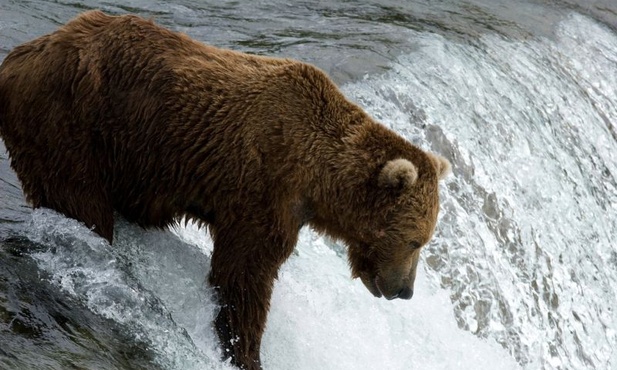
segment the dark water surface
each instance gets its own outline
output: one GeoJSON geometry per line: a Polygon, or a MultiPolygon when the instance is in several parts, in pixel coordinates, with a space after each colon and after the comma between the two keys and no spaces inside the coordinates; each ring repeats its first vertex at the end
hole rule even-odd
{"type": "MultiPolygon", "coordinates": [[[[573,205],[556,209],[555,214],[581,213],[571,219],[585,219],[586,190],[604,212],[605,229],[583,239],[595,251],[580,260],[590,274],[578,273],[575,261],[569,265],[559,250],[533,253],[552,243],[583,250],[579,239],[544,240],[537,230],[550,229],[554,219],[531,221],[517,214],[517,203],[535,210],[533,203],[558,208],[537,190],[517,193],[517,183],[512,183],[513,192],[481,183],[494,167],[479,162],[507,162],[512,146],[519,132],[508,127],[512,112],[494,119],[502,124],[492,125],[490,101],[499,107],[516,106],[515,95],[508,95],[507,87],[517,87],[527,77],[517,73],[516,63],[534,53],[525,63],[538,63],[541,77],[561,68],[551,57],[563,58],[565,66],[574,64],[560,47],[564,32],[561,23],[578,13],[613,37],[617,24],[617,2],[608,0],[518,1],[301,1],[148,1],[144,0],[122,1],[44,1],[0,0],[0,61],[15,46],[49,32],[84,10],[100,9],[113,14],[132,13],[155,19],[158,23],[213,45],[251,53],[297,58],[319,66],[356,99],[409,138],[447,156],[453,163],[455,180],[448,182],[442,228],[435,243],[426,251],[427,274],[443,288],[448,289],[459,327],[499,343],[522,367],[531,369],[598,368],[617,367],[615,313],[605,301],[614,299],[615,273],[595,273],[605,268],[617,270],[614,240],[617,208],[615,161],[607,156],[594,157],[592,183],[574,179],[573,205]],[[472,72],[465,72],[466,65],[447,62],[426,65],[427,80],[433,77],[444,86],[434,87],[435,95],[452,93],[469,102],[489,100],[487,111],[476,107],[475,113],[461,113],[463,122],[487,121],[454,138],[457,128],[431,124],[431,117],[441,117],[458,108],[439,95],[434,106],[420,88],[401,94],[388,89],[387,81],[416,81],[397,77],[415,69],[407,56],[422,55],[427,49],[435,55],[454,56],[459,48],[472,57],[468,64],[472,72]],[[570,290],[593,286],[599,280],[606,294],[590,297],[586,307],[560,311],[571,296],[570,290]],[[517,303],[514,292],[499,284],[501,267],[522,279],[523,294],[517,303]],[[489,64],[485,76],[494,90],[492,95],[471,76],[484,74],[483,57],[499,64],[501,72],[489,76],[489,64]],[[466,238],[484,226],[501,251],[497,252],[466,238]],[[444,246],[483,250],[481,258],[455,260],[456,251],[443,252],[444,246]],[[469,91],[449,89],[447,77],[450,73],[463,79],[469,91]],[[457,229],[446,225],[462,224],[458,208],[477,223],[457,229]],[[494,281],[477,282],[480,272],[462,271],[471,266],[478,271],[485,269],[494,281]],[[410,129],[388,116],[388,109],[402,113],[410,129]],[[467,155],[476,145],[487,150],[486,157],[467,155]],[[591,322],[602,322],[601,328],[589,326],[591,322]],[[578,287],[561,288],[572,282],[578,287]],[[373,88],[379,98],[370,98],[373,88]],[[431,49],[433,41],[442,46],[431,49]]],[[[79,274],[58,279],[53,268],[42,268],[38,254],[57,253],[56,248],[95,248],[79,238],[31,237],[38,224],[24,200],[18,180],[9,167],[8,155],[0,140],[0,369],[131,369],[182,368],[174,362],[161,362],[147,333],[136,336],[132,325],[116,319],[111,309],[127,292],[107,295],[111,303],[102,310],[93,309],[92,301],[79,299],[79,274]]],[[[575,151],[588,142],[603,148],[615,147],[615,90],[608,88],[617,69],[613,51],[600,47],[595,51],[608,62],[589,66],[589,91],[602,91],[607,103],[592,99],[607,133],[607,140],[583,135],[585,125],[553,128],[549,137],[565,138],[574,157],[589,154],[575,151]]],[[[137,257],[121,269],[125,281],[151,304],[153,315],[160,314],[158,299],[131,267],[137,257]]],[[[543,80],[534,76],[538,83],[526,85],[525,119],[535,122],[534,111],[545,111],[550,104],[541,103],[543,80]]],[[[568,167],[568,159],[555,150],[546,155],[560,165],[553,174],[544,166],[534,170],[560,176],[575,167],[588,171],[582,161],[568,167]]],[[[196,340],[181,330],[176,335],[189,343],[196,340]]],[[[564,118],[559,115],[537,121],[551,123],[564,118]]],[[[211,364],[216,354],[207,354],[205,364],[211,364]]],[[[206,274],[208,259],[198,262],[206,274]]],[[[577,83],[588,75],[570,76],[577,83]]],[[[527,127],[522,134],[535,132],[536,127],[527,127]]],[[[409,363],[409,369],[422,367],[421,363],[409,363]]],[[[491,246],[482,236],[480,244],[491,246]]]]}

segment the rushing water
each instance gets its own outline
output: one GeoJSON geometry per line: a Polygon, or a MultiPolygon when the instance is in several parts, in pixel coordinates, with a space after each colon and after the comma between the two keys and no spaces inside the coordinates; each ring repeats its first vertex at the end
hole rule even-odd
{"type": "MultiPolygon", "coordinates": [[[[138,13],[208,43],[261,54],[290,56],[317,64],[342,85],[343,91],[379,120],[422,147],[438,152],[453,161],[453,175],[441,186],[442,212],[435,238],[425,250],[413,301],[375,300],[358,281],[351,281],[343,247],[304,229],[295,253],[280,271],[261,353],[266,369],[617,369],[617,80],[617,6],[610,1],[494,1],[324,2],[144,1],[0,1],[0,58],[20,43],[50,31],[84,9],[99,8],[115,13],[138,13]]],[[[113,248],[78,223],[48,210],[29,210],[0,141],[0,368],[5,369],[227,369],[220,359],[211,322],[217,309],[206,281],[212,244],[205,232],[190,225],[169,232],[144,231],[119,219],[113,248]]]]}

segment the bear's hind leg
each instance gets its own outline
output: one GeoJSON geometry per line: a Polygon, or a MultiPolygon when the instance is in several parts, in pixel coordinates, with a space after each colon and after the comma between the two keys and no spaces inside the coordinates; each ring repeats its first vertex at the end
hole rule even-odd
{"type": "Polygon", "coordinates": [[[40,206],[50,208],[62,213],[66,216],[82,222],[88,227],[105,239],[111,244],[113,239],[114,211],[109,194],[102,185],[97,176],[77,181],[57,182],[49,182],[45,188],[45,194],[40,206]]]}
{"type": "Polygon", "coordinates": [[[71,218],[81,221],[111,243],[113,236],[113,215],[114,211],[110,196],[99,173],[93,169],[92,164],[97,161],[85,159],[91,154],[83,155],[83,151],[69,153],[61,151],[55,147],[70,147],[70,143],[54,146],[54,149],[37,145],[22,139],[7,141],[7,148],[11,154],[11,166],[15,171],[20,181],[27,200],[34,208],[43,207],[53,209],[71,218]]]}

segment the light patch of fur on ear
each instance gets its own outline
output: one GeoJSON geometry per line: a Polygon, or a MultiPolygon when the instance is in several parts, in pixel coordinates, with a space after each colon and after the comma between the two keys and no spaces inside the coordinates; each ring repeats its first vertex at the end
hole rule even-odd
{"type": "Polygon", "coordinates": [[[380,186],[390,187],[409,186],[414,184],[419,176],[416,168],[410,161],[400,158],[388,161],[380,173],[378,181],[380,186]]]}
{"type": "Polygon", "coordinates": [[[451,165],[449,161],[445,158],[439,155],[434,154],[430,153],[427,153],[431,159],[436,170],[439,179],[442,180],[451,173],[451,165]]]}

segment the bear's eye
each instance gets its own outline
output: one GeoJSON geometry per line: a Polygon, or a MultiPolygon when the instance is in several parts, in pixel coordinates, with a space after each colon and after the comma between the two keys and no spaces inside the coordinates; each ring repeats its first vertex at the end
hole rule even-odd
{"type": "Polygon", "coordinates": [[[423,245],[420,243],[415,241],[410,243],[410,248],[413,249],[417,249],[421,247],[423,245]]]}

